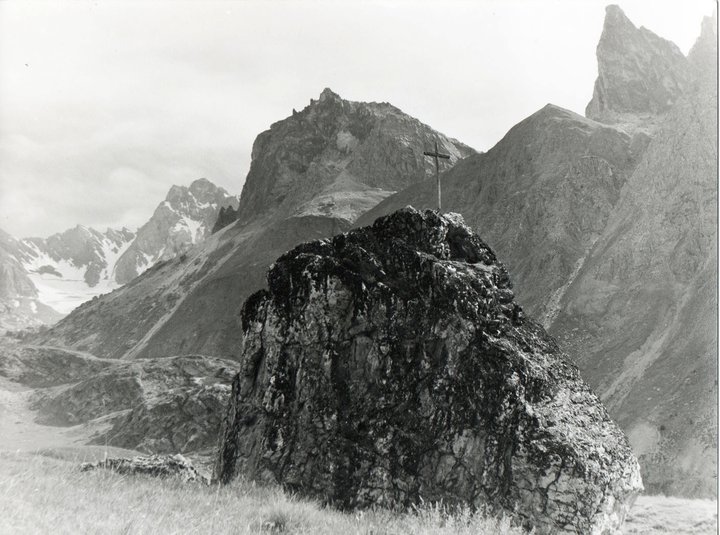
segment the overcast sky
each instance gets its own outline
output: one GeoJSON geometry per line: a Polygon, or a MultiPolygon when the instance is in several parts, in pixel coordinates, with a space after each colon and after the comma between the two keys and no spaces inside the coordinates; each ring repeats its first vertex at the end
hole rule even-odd
{"type": "MultiPolygon", "coordinates": [[[[488,150],[517,122],[550,102],[581,113],[591,97],[596,71],[595,49],[602,29],[606,0],[555,0],[439,2],[200,1],[187,2],[29,1],[0,1],[0,227],[17,237],[46,236],[80,223],[98,228],[142,225],[173,184],[185,185],[203,176],[239,195],[249,167],[251,146],[257,134],[306,105],[327,86],[349,100],[388,101],[431,126],[479,150],[488,150]]],[[[702,17],[713,13],[714,0],[637,0],[619,2],[631,21],[675,42],[686,54],[698,36],[702,17]]]]}

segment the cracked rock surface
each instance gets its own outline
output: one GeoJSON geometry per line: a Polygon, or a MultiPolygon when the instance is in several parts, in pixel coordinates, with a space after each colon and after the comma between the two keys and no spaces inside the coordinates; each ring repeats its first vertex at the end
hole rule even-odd
{"type": "Polygon", "coordinates": [[[278,482],[288,489],[346,509],[376,506],[400,508],[423,501],[478,505],[514,512],[527,527],[533,526],[541,533],[611,533],[619,527],[642,485],[638,465],[625,436],[542,327],[526,317],[515,301],[507,272],[484,242],[467,227],[459,215],[417,211],[408,207],[365,227],[333,238],[303,244],[279,258],[268,273],[268,288],[251,296],[244,305],[241,371],[235,376],[214,475],[226,483],[239,475],[261,482],[278,482]]]}

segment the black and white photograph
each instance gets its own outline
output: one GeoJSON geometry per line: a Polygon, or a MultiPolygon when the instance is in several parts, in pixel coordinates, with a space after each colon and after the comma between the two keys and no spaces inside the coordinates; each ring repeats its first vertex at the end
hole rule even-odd
{"type": "Polygon", "coordinates": [[[718,0],[0,0],[0,534],[546,535],[712,535],[718,533],[718,0]]]}

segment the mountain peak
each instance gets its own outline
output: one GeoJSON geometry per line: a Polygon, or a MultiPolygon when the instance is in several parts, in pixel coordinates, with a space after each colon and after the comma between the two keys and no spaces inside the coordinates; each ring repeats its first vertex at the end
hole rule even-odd
{"type": "Polygon", "coordinates": [[[322,102],[326,100],[342,100],[340,96],[329,88],[325,88],[321,93],[319,97],[319,102],[322,102]]]}
{"type": "Polygon", "coordinates": [[[216,187],[214,183],[213,183],[209,180],[206,178],[202,177],[193,181],[190,185],[190,189],[201,187],[205,187],[209,186],[216,187]]]}
{"type": "Polygon", "coordinates": [[[626,15],[619,5],[615,4],[611,4],[606,7],[606,15],[604,23],[605,26],[614,26],[621,25],[626,26],[628,25],[635,29],[634,25],[626,15]]]}
{"type": "Polygon", "coordinates": [[[605,123],[614,123],[662,114],[672,106],[689,81],[689,62],[675,44],[660,37],[644,27],[638,28],[630,21],[620,7],[613,4],[606,7],[606,16],[600,41],[597,47],[598,74],[592,99],[586,109],[586,117],[605,123]]]}
{"type": "Polygon", "coordinates": [[[443,163],[443,170],[474,151],[458,142],[451,140],[391,105],[344,100],[329,88],[324,88],[318,100],[312,99],[309,106],[287,118],[272,124],[269,130],[260,134],[253,145],[251,166],[242,190],[239,214],[244,222],[262,213],[270,217],[287,217],[293,214],[339,216],[346,220],[352,220],[391,193],[400,190],[434,172],[430,162],[421,156],[428,139],[438,139],[451,156],[450,160],[443,163]]]}
{"type": "Polygon", "coordinates": [[[711,16],[704,17],[701,26],[701,33],[691,50],[688,56],[689,61],[704,73],[709,78],[715,79],[717,70],[717,11],[711,16]]]}

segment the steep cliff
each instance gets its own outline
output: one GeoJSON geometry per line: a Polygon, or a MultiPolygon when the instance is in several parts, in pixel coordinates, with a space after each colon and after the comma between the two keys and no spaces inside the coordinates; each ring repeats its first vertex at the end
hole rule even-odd
{"type": "Polygon", "coordinates": [[[650,120],[655,116],[669,110],[688,86],[690,66],[686,58],[675,44],[660,37],[644,27],[637,29],[616,4],[606,7],[606,17],[600,41],[597,48],[598,74],[592,98],[586,109],[586,116],[597,121],[608,123],[630,122],[634,123],[650,120]]]}

